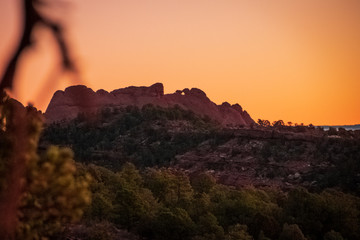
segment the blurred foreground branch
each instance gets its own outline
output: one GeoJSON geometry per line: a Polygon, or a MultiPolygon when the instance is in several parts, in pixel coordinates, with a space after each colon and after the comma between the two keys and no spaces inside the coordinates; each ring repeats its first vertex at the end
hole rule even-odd
{"type": "Polygon", "coordinates": [[[15,239],[17,229],[19,225],[19,207],[24,194],[27,189],[27,174],[29,163],[33,163],[37,161],[37,145],[42,123],[41,116],[32,106],[24,108],[18,101],[9,98],[5,92],[5,89],[12,90],[14,85],[14,78],[21,55],[26,49],[34,45],[33,34],[37,26],[42,26],[48,29],[53,35],[59,49],[61,56],[62,71],[75,71],[74,63],[70,57],[67,45],[64,36],[64,31],[61,24],[50,19],[43,15],[39,9],[41,7],[47,6],[50,1],[42,0],[21,0],[23,20],[23,29],[18,47],[17,48],[6,67],[0,83],[0,239],[15,239]]]}
{"type": "Polygon", "coordinates": [[[32,35],[37,25],[41,25],[45,27],[50,30],[54,37],[61,53],[62,65],[63,70],[66,71],[66,70],[75,71],[75,65],[70,57],[69,52],[64,36],[64,31],[62,25],[49,19],[42,15],[38,9],[41,6],[46,5],[49,1],[39,0],[22,0],[23,16],[23,26],[24,26],[19,45],[16,50],[9,62],[1,79],[0,86],[0,91],[2,91],[6,88],[13,90],[14,79],[16,68],[22,52],[27,48],[33,46],[34,42],[33,43],[32,35]]]}

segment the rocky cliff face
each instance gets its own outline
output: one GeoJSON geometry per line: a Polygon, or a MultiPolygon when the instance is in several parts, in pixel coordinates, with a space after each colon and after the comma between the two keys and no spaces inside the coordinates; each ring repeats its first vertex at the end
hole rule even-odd
{"type": "Polygon", "coordinates": [[[203,91],[196,88],[179,90],[171,94],[164,94],[164,88],[162,83],[157,83],[149,87],[129,87],[108,92],[104,90],[99,90],[95,92],[93,90],[82,85],[69,87],[62,91],[56,91],[45,113],[46,122],[50,123],[63,120],[70,120],[76,117],[79,113],[83,112],[87,113],[91,112],[95,112],[104,107],[124,107],[130,105],[134,105],[140,107],[147,104],[157,105],[163,107],[170,107],[177,105],[185,109],[190,110],[197,114],[207,116],[223,125],[240,125],[247,126],[255,122],[248,113],[238,104],[232,105],[226,102],[221,105],[217,105],[209,99],[203,91]]]}

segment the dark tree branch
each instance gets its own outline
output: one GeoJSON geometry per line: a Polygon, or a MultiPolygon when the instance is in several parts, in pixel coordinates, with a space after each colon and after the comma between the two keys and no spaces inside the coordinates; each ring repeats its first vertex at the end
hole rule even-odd
{"type": "Polygon", "coordinates": [[[56,23],[42,16],[36,8],[36,6],[42,5],[46,5],[48,3],[46,1],[38,0],[22,0],[23,12],[23,24],[24,28],[22,34],[20,42],[13,56],[10,60],[1,79],[0,86],[0,92],[7,88],[11,90],[13,87],[15,73],[18,62],[22,52],[27,48],[32,46],[33,43],[31,39],[31,36],[37,24],[42,24],[51,30],[54,36],[61,53],[62,63],[63,70],[68,70],[75,71],[75,66],[71,60],[63,32],[63,29],[59,23],[56,23]]]}
{"type": "Polygon", "coordinates": [[[6,132],[12,138],[11,155],[7,160],[8,167],[5,178],[5,189],[0,194],[0,239],[11,240],[15,239],[15,234],[18,222],[18,208],[24,189],[24,185],[23,181],[27,162],[29,158],[27,154],[36,140],[32,139],[29,130],[33,121],[32,113],[14,100],[6,101],[6,97],[5,88],[12,90],[14,82],[14,78],[19,60],[23,51],[33,45],[31,37],[34,30],[37,25],[43,25],[50,30],[53,35],[60,50],[62,62],[63,71],[68,70],[74,71],[75,67],[69,55],[69,52],[64,37],[63,30],[60,24],[52,21],[41,15],[36,7],[45,6],[50,1],[40,0],[22,0],[23,16],[23,25],[24,27],[19,44],[11,59],[6,67],[0,83],[0,128],[5,122],[6,132]],[[10,114],[4,114],[5,109],[9,109],[10,114]]]}

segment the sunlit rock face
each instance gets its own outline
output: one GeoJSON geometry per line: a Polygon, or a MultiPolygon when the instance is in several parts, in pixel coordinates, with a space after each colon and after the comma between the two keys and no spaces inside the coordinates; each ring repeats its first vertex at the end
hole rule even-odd
{"type": "Polygon", "coordinates": [[[254,122],[248,113],[238,104],[232,105],[226,102],[220,105],[217,105],[209,99],[203,91],[197,88],[178,90],[174,93],[170,94],[164,94],[164,87],[162,83],[157,83],[147,87],[136,87],[132,86],[108,92],[102,89],[95,92],[91,89],[82,85],[68,87],[63,91],[57,91],[52,98],[45,113],[46,122],[50,123],[58,121],[75,119],[81,112],[88,113],[95,112],[104,107],[125,107],[131,105],[141,107],[147,104],[157,105],[163,107],[170,107],[177,105],[185,109],[190,110],[199,115],[207,116],[223,125],[237,125],[248,126],[254,122]]]}

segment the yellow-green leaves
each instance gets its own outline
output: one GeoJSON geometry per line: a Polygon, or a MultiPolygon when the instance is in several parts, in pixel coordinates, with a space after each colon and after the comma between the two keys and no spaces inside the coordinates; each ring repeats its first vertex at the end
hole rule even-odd
{"type": "Polygon", "coordinates": [[[86,175],[82,177],[75,177],[76,168],[71,150],[67,149],[61,149],[57,147],[50,147],[44,156],[35,161],[28,166],[28,185],[27,190],[22,199],[22,205],[20,209],[20,225],[18,231],[19,238],[24,239],[40,239],[44,237],[50,236],[60,230],[63,224],[72,222],[80,219],[86,206],[90,204],[91,198],[89,188],[89,177],[86,175]]]}

